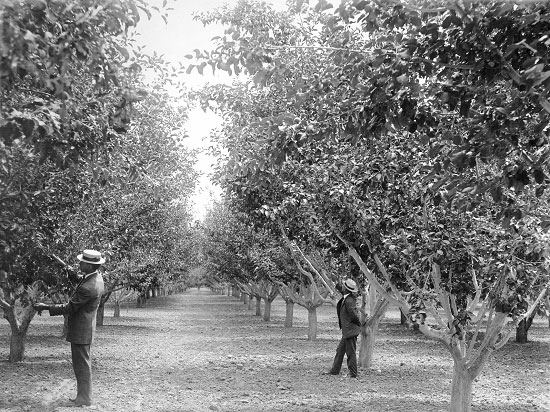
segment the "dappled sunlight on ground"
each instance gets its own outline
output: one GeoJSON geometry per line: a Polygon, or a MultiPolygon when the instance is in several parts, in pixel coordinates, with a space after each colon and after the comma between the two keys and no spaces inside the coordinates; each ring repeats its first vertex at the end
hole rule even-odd
{"type": "MultiPolygon", "coordinates": [[[[211,411],[239,412],[244,411],[332,411],[351,412],[368,411],[439,412],[447,410],[452,373],[452,360],[443,346],[399,325],[399,313],[392,309],[382,322],[374,356],[374,368],[360,370],[360,380],[347,378],[345,362],[341,376],[321,375],[330,367],[339,336],[334,306],[325,306],[318,309],[319,331],[317,341],[307,341],[307,310],[295,306],[293,328],[284,328],[285,302],[278,298],[272,305],[272,321],[266,322],[245,304],[233,297],[213,294],[205,290],[191,290],[181,295],[150,299],[144,308],[122,307],[120,318],[112,318],[112,307],[105,310],[105,326],[100,328],[93,348],[95,406],[91,410],[110,412],[142,411],[146,412],[211,411]]],[[[0,363],[0,408],[2,412],[70,410],[56,407],[56,402],[73,396],[75,384],[70,361],[70,346],[61,339],[62,319],[42,316],[30,325],[25,361],[19,364],[0,363]]],[[[529,334],[535,341],[524,345],[510,343],[497,352],[474,385],[473,410],[477,412],[535,412],[550,411],[545,403],[550,383],[550,330],[545,319],[537,319],[529,334]]],[[[0,327],[0,358],[7,358],[9,327],[5,321],[0,327]]]]}

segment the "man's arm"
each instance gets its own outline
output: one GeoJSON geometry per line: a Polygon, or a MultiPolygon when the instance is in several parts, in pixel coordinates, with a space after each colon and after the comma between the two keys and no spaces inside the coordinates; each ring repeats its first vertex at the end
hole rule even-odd
{"type": "Polygon", "coordinates": [[[54,316],[67,314],[71,314],[76,312],[83,306],[87,304],[90,300],[94,298],[89,290],[80,286],[68,302],[64,304],[51,305],[48,307],[50,316],[54,316]]]}

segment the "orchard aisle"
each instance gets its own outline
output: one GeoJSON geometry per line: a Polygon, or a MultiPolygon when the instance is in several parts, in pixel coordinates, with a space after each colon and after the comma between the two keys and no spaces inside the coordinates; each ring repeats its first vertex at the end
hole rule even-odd
{"type": "MultiPolygon", "coordinates": [[[[90,410],[110,412],[142,411],[147,412],[256,411],[399,411],[438,412],[447,410],[452,366],[448,355],[439,344],[400,328],[397,313],[393,311],[382,324],[375,357],[379,370],[361,371],[361,382],[347,378],[321,375],[330,365],[339,336],[333,306],[319,308],[319,340],[307,342],[307,311],[296,306],[293,329],[284,328],[284,302],[278,298],[272,306],[272,322],[265,322],[237,298],[215,294],[210,291],[193,289],[179,295],[150,299],[144,308],[122,307],[122,318],[112,318],[112,308],[106,308],[105,326],[100,328],[93,348],[95,377],[95,404],[90,410]]],[[[59,338],[61,319],[45,316],[35,318],[30,327],[26,360],[20,364],[0,363],[0,411],[67,411],[83,409],[57,408],[56,403],[73,395],[74,383],[69,357],[70,347],[59,338]]],[[[542,340],[521,346],[512,344],[509,349],[499,352],[474,389],[474,410],[506,412],[519,411],[549,411],[544,405],[548,387],[549,341],[544,319],[534,326],[533,335],[540,334],[542,340]],[[510,360],[521,352],[523,359],[510,360]]],[[[6,321],[0,325],[0,358],[7,358],[8,330],[6,321]]]]}

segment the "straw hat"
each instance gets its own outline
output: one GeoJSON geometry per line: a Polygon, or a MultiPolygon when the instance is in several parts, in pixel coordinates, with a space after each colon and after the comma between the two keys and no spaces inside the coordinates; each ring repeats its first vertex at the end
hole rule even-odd
{"type": "Polygon", "coordinates": [[[100,252],[95,250],[83,250],[83,253],[78,255],[77,259],[82,262],[92,264],[103,264],[105,261],[100,252]]]}
{"type": "Polygon", "coordinates": [[[358,292],[358,288],[357,287],[356,282],[351,279],[347,279],[344,283],[344,285],[347,291],[354,293],[358,292]]]}

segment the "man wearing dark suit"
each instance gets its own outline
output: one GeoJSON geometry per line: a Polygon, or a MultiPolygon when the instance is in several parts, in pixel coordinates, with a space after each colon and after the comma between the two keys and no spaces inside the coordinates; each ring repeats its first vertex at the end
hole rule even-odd
{"type": "Polygon", "coordinates": [[[350,378],[357,378],[357,363],[356,354],[357,336],[359,335],[361,323],[356,308],[356,298],[358,290],[356,283],[352,279],[347,279],[344,283],[344,296],[337,302],[337,313],[339,322],[339,326],[342,331],[342,337],[337,347],[335,356],[332,367],[328,373],[332,375],[339,375],[344,357],[344,353],[347,357],[347,364],[350,378]]]}
{"type": "Polygon", "coordinates": [[[80,270],[84,273],[69,301],[65,304],[49,305],[42,303],[34,303],[34,309],[38,311],[49,310],[50,316],[68,314],[67,341],[71,342],[72,363],[77,383],[77,397],[71,400],[70,406],[91,406],[92,400],[91,342],[92,344],[96,327],[96,316],[101,297],[104,291],[104,281],[98,270],[105,261],[100,252],[93,250],[85,250],[77,257],[80,262],[80,270]]]}

